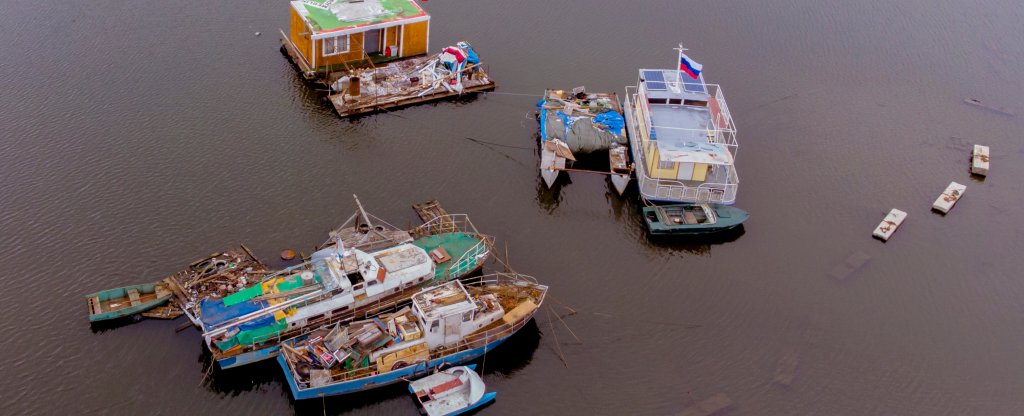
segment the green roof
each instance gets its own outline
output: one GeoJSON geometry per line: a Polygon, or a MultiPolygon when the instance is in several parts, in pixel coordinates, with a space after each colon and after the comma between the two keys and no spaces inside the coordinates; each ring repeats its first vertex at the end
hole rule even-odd
{"type": "Polygon", "coordinates": [[[320,32],[353,28],[391,21],[395,21],[427,15],[413,0],[366,0],[362,2],[349,3],[345,0],[306,0],[293,2],[297,6],[301,6],[307,13],[307,19],[315,31],[320,32]],[[365,11],[379,4],[381,12],[368,16],[365,11]],[[362,18],[356,17],[349,20],[343,20],[347,10],[350,16],[367,16],[362,18]],[[329,9],[333,5],[335,9],[340,9],[341,18],[329,9]],[[324,8],[317,7],[311,4],[319,5],[324,8]]]}

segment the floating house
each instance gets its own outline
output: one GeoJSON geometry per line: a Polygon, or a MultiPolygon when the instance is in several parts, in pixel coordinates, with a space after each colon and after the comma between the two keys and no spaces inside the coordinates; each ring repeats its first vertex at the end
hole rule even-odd
{"type": "Polygon", "coordinates": [[[739,181],[735,166],[737,148],[736,129],[721,89],[718,85],[705,83],[703,74],[683,75],[680,70],[639,69],[638,86],[628,87],[625,103],[626,121],[640,193],[643,198],[654,203],[707,203],[731,205],[735,202],[739,181]]]}
{"type": "Polygon", "coordinates": [[[430,16],[413,0],[301,0],[290,2],[291,12],[289,33],[282,32],[283,47],[308,80],[317,78],[339,70],[348,70],[352,66],[359,66],[426,54],[429,47],[429,30],[430,16]]]}

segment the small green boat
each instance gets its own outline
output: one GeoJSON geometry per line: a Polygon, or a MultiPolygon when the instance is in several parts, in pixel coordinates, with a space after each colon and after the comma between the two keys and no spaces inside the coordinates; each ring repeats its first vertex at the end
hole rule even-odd
{"type": "MultiPolygon", "coordinates": [[[[172,292],[161,282],[129,286],[97,292],[86,296],[88,304],[90,322],[94,322],[115,319],[128,316],[134,316],[164,303],[172,296],[172,292]]],[[[137,318],[141,318],[140,314],[137,318]]]]}
{"type": "Polygon", "coordinates": [[[675,235],[704,234],[724,231],[741,225],[750,216],[747,212],[741,209],[729,206],[702,204],[681,204],[679,205],[653,206],[643,208],[643,215],[650,234],[655,235],[675,235]]]}

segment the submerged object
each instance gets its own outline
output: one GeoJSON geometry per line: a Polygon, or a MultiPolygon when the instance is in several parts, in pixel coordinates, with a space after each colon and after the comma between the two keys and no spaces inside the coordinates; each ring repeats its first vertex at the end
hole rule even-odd
{"type": "Polygon", "coordinates": [[[932,206],[932,209],[940,212],[944,214],[948,213],[959,200],[966,190],[966,186],[955,182],[951,182],[939,197],[935,201],[932,206]]]}
{"type": "Polygon", "coordinates": [[[141,313],[167,302],[173,294],[164,284],[160,283],[145,284],[128,286],[106,290],[88,295],[86,295],[89,309],[89,322],[94,322],[115,319],[128,316],[132,316],[136,320],[141,319],[141,313]]]}
{"type": "Polygon", "coordinates": [[[749,215],[746,211],[733,207],[720,205],[698,204],[682,204],[678,205],[651,206],[643,208],[643,215],[650,234],[655,235],[675,234],[679,235],[692,234],[703,234],[724,231],[739,226],[748,219],[749,215]]]}
{"type": "Polygon", "coordinates": [[[293,398],[299,400],[364,391],[424,375],[441,365],[458,365],[475,359],[494,349],[526,325],[542,304],[548,289],[531,277],[517,274],[499,273],[470,279],[464,283],[457,280],[424,289],[411,297],[411,306],[397,307],[366,320],[327,327],[281,342],[283,353],[276,357],[283,370],[293,398]],[[304,377],[305,368],[309,368],[309,375],[304,377]]]}
{"type": "Polygon", "coordinates": [[[424,413],[429,416],[445,416],[462,414],[477,408],[495,399],[496,392],[486,392],[486,387],[481,378],[475,371],[476,364],[465,366],[457,366],[425,377],[409,383],[409,392],[414,394],[424,413]]]}
{"type": "Polygon", "coordinates": [[[876,228],[873,233],[873,236],[882,240],[886,241],[894,234],[896,230],[904,221],[907,215],[906,212],[893,208],[886,216],[883,220],[876,228]]]}

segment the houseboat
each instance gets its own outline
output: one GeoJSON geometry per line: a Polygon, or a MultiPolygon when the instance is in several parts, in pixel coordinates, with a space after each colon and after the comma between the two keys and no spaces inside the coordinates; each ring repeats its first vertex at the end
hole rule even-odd
{"type": "Polygon", "coordinates": [[[328,99],[340,117],[349,117],[483,91],[494,89],[496,84],[485,71],[484,64],[468,41],[441,48],[436,54],[428,56],[430,16],[413,0],[300,0],[290,2],[290,28],[288,32],[281,30],[282,49],[306,79],[326,87],[330,92],[328,99]]]}
{"type": "Polygon", "coordinates": [[[458,365],[477,358],[494,349],[528,323],[542,304],[548,289],[530,277],[516,274],[493,274],[470,279],[466,282],[454,281],[434,286],[413,295],[410,307],[405,307],[364,320],[320,329],[281,343],[283,353],[277,357],[293,396],[297,400],[359,392],[430,374],[432,370],[442,365],[458,365]]]}
{"type": "Polygon", "coordinates": [[[706,83],[699,64],[687,57],[680,45],[677,69],[640,69],[637,85],[627,87],[624,105],[634,171],[642,199],[655,204],[704,203],[726,205],[735,204],[739,180],[735,166],[737,148],[736,129],[722,90],[718,85],[706,83]]]}

